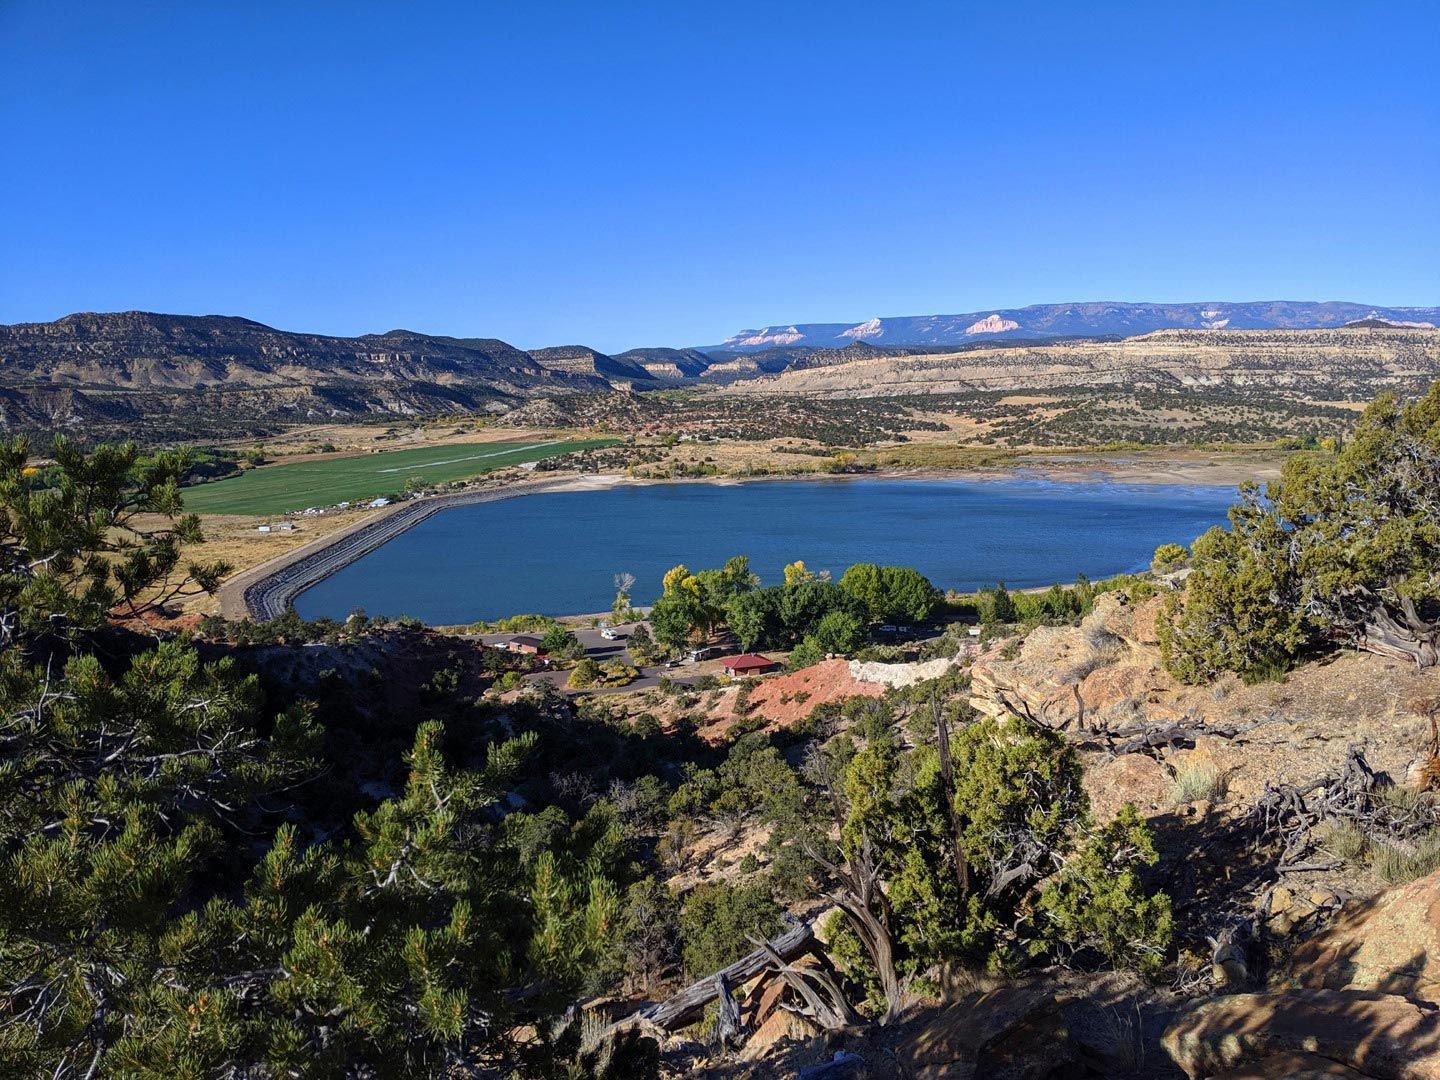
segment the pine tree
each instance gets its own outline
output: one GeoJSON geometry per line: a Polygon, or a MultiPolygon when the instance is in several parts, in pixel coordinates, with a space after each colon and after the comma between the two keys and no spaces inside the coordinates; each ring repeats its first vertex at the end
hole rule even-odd
{"type": "Polygon", "coordinates": [[[188,454],[174,450],[143,460],[136,445],[100,446],[88,455],[63,436],[55,439],[50,449],[54,464],[43,468],[30,467],[30,442],[19,436],[0,442],[0,649],[44,635],[73,634],[97,627],[111,609],[121,605],[133,615],[193,590],[212,590],[229,568],[224,563],[190,564],[179,577],[182,544],[200,540],[199,518],[183,513],[179,485],[192,462],[188,454]]]}

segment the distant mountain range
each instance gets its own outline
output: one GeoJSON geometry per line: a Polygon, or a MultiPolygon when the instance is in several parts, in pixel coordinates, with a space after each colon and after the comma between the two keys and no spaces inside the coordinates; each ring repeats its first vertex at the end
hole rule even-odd
{"type": "Polygon", "coordinates": [[[1348,303],[1266,302],[1259,303],[1143,304],[1108,303],[1048,305],[956,315],[873,319],[859,324],[800,324],[744,332],[712,348],[643,348],[610,355],[580,344],[523,351],[497,339],[444,337],[403,330],[349,337],[283,331],[240,317],[171,315],[140,312],[74,314],[52,322],[0,326],[0,429],[132,431],[165,438],[245,432],[284,423],[317,423],[348,417],[504,413],[526,400],[694,383],[745,384],[759,379],[782,390],[853,385],[861,372],[950,372],[957,364],[936,356],[999,349],[1021,357],[1032,343],[1124,338],[1168,329],[1220,331],[1422,327],[1440,324],[1440,308],[1380,308],[1348,303]],[[908,356],[916,363],[890,368],[908,356]]]}
{"type": "Polygon", "coordinates": [[[1347,302],[1263,301],[1259,302],[1147,303],[1099,302],[1036,305],[1013,309],[993,309],[962,314],[873,318],[855,323],[798,323],[742,331],[709,349],[726,352],[749,352],[794,347],[841,348],[855,341],[887,347],[963,345],[980,340],[1068,337],[1131,336],[1164,329],[1310,329],[1333,328],[1364,319],[1378,319],[1390,323],[1440,324],[1440,307],[1410,308],[1383,308],[1347,302]]]}

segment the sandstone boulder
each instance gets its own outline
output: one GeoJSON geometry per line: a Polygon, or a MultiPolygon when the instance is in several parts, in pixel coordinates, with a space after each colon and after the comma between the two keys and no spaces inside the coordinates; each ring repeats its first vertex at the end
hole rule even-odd
{"type": "Polygon", "coordinates": [[[1131,623],[1131,637],[1138,645],[1158,648],[1160,641],[1158,627],[1163,612],[1164,596],[1154,596],[1135,605],[1131,623]]]}
{"type": "Polygon", "coordinates": [[[1392,995],[1364,991],[1298,990],[1236,994],[1202,1002],[1183,1012],[1161,1038],[1166,1052],[1192,1078],[1212,1077],[1248,1067],[1253,1075],[1261,1062],[1283,1055],[1309,1054],[1338,1063],[1376,1080],[1440,1080],[1440,1011],[1427,1004],[1392,995]]]}
{"type": "Polygon", "coordinates": [[[1281,1077],[1287,1080],[1366,1080],[1366,1075],[1330,1059],[1307,1053],[1270,1055],[1253,1063],[1216,1075],[1212,1080],[1276,1080],[1281,1077]]]}
{"type": "Polygon", "coordinates": [[[1081,621],[1080,629],[1088,637],[1093,639],[1097,632],[1107,634],[1132,647],[1141,644],[1136,635],[1134,623],[1136,608],[1122,592],[1108,592],[1096,597],[1091,612],[1081,621]]]}
{"type": "Polygon", "coordinates": [[[1084,708],[1078,693],[1078,677],[1072,676],[1081,657],[1081,643],[1078,630],[1067,627],[1039,627],[1028,634],[1015,659],[1003,659],[1003,655],[991,653],[981,657],[972,667],[972,704],[983,713],[996,716],[1011,714],[1021,715],[1059,730],[1081,728],[1084,720],[1084,708]]]}
{"type": "Polygon", "coordinates": [[[1162,668],[1154,641],[1154,612],[1146,608],[1150,622],[1137,630],[1135,620],[1138,609],[1118,594],[1103,594],[1079,627],[1039,627],[1028,633],[1017,653],[1007,659],[1004,650],[985,653],[972,665],[972,704],[986,715],[1018,714],[1060,731],[1085,731],[1141,719],[1151,722],[1171,721],[1185,715],[1177,682],[1162,668]]]}
{"type": "Polygon", "coordinates": [[[1132,802],[1143,816],[1149,817],[1163,808],[1172,782],[1170,775],[1164,766],[1154,758],[1143,754],[1128,754],[1086,769],[1082,782],[1097,820],[1102,824],[1111,822],[1125,804],[1132,802]]]}
{"type": "Polygon", "coordinates": [[[966,1080],[984,1077],[999,1080],[1027,1080],[1063,1076],[1070,1070],[1081,1071],[1081,1056],[1064,1019],[1062,1007],[1051,987],[1043,983],[1007,985],[966,999],[949,1006],[912,1037],[901,1052],[909,1075],[918,1080],[966,1080]]]}
{"type": "Polygon", "coordinates": [[[821,1028],[811,1021],[787,1009],[777,1008],[748,1036],[740,1053],[741,1060],[752,1061],[764,1057],[777,1045],[788,1042],[806,1042],[823,1034],[821,1028]]]}
{"type": "Polygon", "coordinates": [[[1440,870],[1410,883],[1393,887],[1370,899],[1344,908],[1336,922],[1302,944],[1293,955],[1289,965],[1289,982],[1300,987],[1383,991],[1440,1004],[1440,870]]]}

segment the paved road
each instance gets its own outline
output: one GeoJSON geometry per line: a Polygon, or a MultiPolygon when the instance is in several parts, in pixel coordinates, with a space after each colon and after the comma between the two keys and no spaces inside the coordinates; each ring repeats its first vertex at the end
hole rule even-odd
{"type": "MultiPolygon", "coordinates": [[[[662,677],[668,676],[674,683],[688,685],[707,672],[719,669],[714,663],[696,665],[687,663],[674,668],[657,665],[640,668],[640,678],[622,687],[599,687],[580,692],[603,694],[641,690],[658,686],[662,677]]],[[[626,640],[638,624],[622,624],[616,628],[618,640],[606,640],[599,629],[586,628],[573,630],[585,651],[585,655],[601,663],[618,659],[628,664],[633,663],[626,646],[626,640]]],[[[547,681],[563,691],[567,691],[568,669],[538,672],[527,677],[527,682],[547,681]]],[[[488,645],[499,646],[516,636],[541,636],[509,634],[480,634],[476,639],[488,645]]]]}

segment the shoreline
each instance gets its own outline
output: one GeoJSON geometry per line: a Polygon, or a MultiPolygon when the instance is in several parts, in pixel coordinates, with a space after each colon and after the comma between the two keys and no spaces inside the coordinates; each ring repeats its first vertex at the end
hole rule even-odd
{"type": "Polygon", "coordinates": [[[483,504],[527,495],[673,484],[707,484],[727,486],[769,481],[796,481],[876,479],[953,480],[969,482],[1017,480],[1052,483],[1111,483],[1144,486],[1216,487],[1234,486],[1233,476],[1185,478],[1183,465],[1147,469],[1127,478],[1105,468],[1067,469],[1060,463],[1036,463],[1034,467],[958,470],[889,468],[872,472],[664,478],[636,478],[613,474],[573,474],[540,480],[527,479],[487,489],[443,495],[401,503],[240,572],[222,584],[217,592],[221,614],[226,618],[268,620],[284,614],[300,594],[437,513],[459,506],[483,504]]]}

